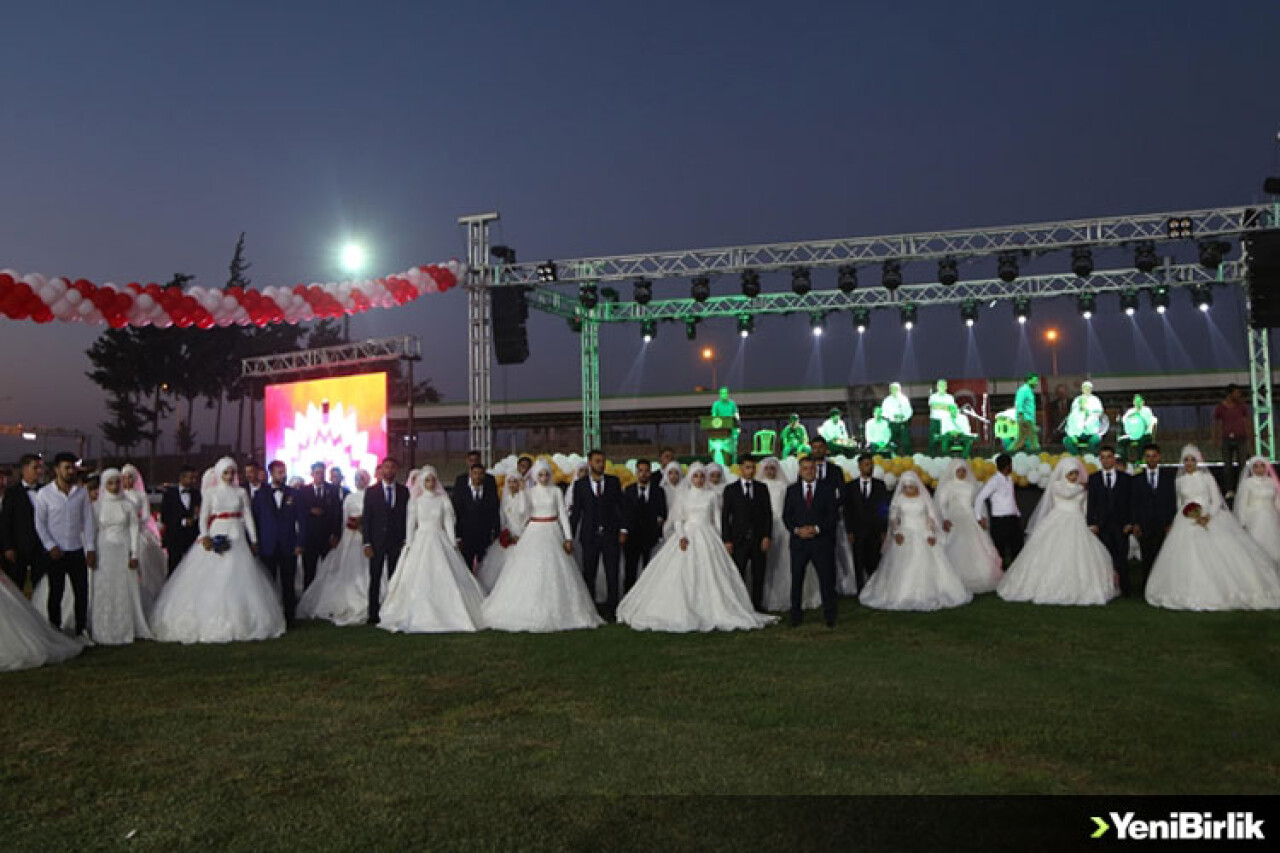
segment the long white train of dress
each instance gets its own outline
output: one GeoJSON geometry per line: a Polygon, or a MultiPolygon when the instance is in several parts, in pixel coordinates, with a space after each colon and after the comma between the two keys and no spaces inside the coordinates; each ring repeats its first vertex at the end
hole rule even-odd
{"type": "Polygon", "coordinates": [[[145,495],[135,490],[129,490],[123,494],[134,506],[139,522],[139,542],[137,554],[139,563],[137,575],[144,612],[149,614],[167,579],[168,569],[167,557],[162,546],[158,527],[152,515],[145,495]]]}
{"type": "Polygon", "coordinates": [[[379,627],[390,632],[417,633],[475,632],[487,627],[481,612],[485,594],[465,564],[455,544],[455,513],[448,497],[426,492],[411,500],[408,510],[406,540],[409,544],[389,582],[386,596],[382,605],[379,627]]]}
{"type": "MultiPolygon", "coordinates": [[[[504,493],[501,511],[503,528],[509,535],[518,539],[523,534],[530,514],[527,494],[527,489],[514,497],[508,493],[504,493]]],[[[477,573],[477,578],[486,595],[490,594],[496,585],[509,556],[511,547],[503,547],[500,541],[495,541],[487,550],[477,573]]]]}
{"type": "Polygon", "coordinates": [[[979,524],[973,508],[977,490],[975,486],[957,479],[948,482],[939,488],[934,500],[942,519],[951,522],[951,528],[944,536],[946,556],[969,592],[978,594],[995,591],[1003,575],[1002,560],[989,535],[979,524]]]}
{"type": "Polygon", "coordinates": [[[530,519],[517,543],[507,550],[505,564],[495,586],[483,606],[483,615],[489,627],[502,631],[549,632],[593,628],[603,624],[576,561],[563,551],[563,542],[572,538],[564,500],[557,487],[551,486],[537,486],[527,491],[530,519]]]}
{"type": "Polygon", "coordinates": [[[90,571],[91,594],[88,626],[93,642],[102,645],[119,645],[131,643],[136,639],[150,639],[151,635],[145,615],[138,575],[128,564],[131,555],[137,554],[141,537],[135,504],[124,497],[114,499],[103,495],[94,506],[97,522],[97,541],[96,568],[90,571]]]}
{"type": "MultiPolygon", "coordinates": [[[[770,541],[770,548],[766,560],[766,575],[764,595],[764,608],[770,612],[791,611],[791,566],[789,550],[790,535],[782,521],[782,512],[787,485],[778,481],[764,481],[769,489],[773,519],[770,541]]],[[[821,607],[821,594],[816,571],[811,564],[807,569],[802,592],[802,607],[807,610],[821,607]]]]}
{"type": "Polygon", "coordinates": [[[227,536],[231,548],[221,554],[205,549],[198,541],[185,555],[160,593],[150,617],[150,626],[155,639],[166,642],[195,643],[219,643],[268,639],[283,635],[286,626],[282,606],[271,581],[250,549],[249,542],[257,539],[246,491],[220,483],[202,494],[199,529],[201,537],[227,536]]]}
{"type": "Polygon", "coordinates": [[[1209,473],[1202,468],[1191,474],[1180,474],[1175,482],[1179,511],[1153,566],[1146,588],[1146,600],[1155,607],[1184,610],[1248,610],[1280,608],[1280,571],[1254,539],[1244,531],[1222,501],[1209,473]],[[1198,503],[1210,522],[1202,527],[1182,512],[1191,503],[1198,503]]]}
{"type": "MultiPolygon", "coordinates": [[[[346,526],[339,544],[319,561],[315,579],[298,600],[297,617],[303,619],[323,619],[340,626],[363,624],[368,616],[369,560],[364,554],[363,533],[358,525],[363,513],[364,490],[356,490],[343,499],[343,510],[346,526]]],[[[379,596],[385,601],[387,586],[386,570],[384,566],[379,596]]]]}
{"type": "Polygon", "coordinates": [[[973,599],[947,557],[939,531],[931,529],[928,506],[924,498],[903,498],[899,500],[891,518],[883,558],[859,596],[860,602],[869,608],[891,610],[932,611],[964,605],[973,599]],[[896,543],[895,534],[903,535],[903,544],[896,543]],[[931,535],[935,541],[932,546],[927,540],[931,535]]]}
{"type": "Polygon", "coordinates": [[[31,668],[67,660],[79,654],[84,647],[81,643],[64,635],[50,625],[46,612],[38,611],[4,573],[0,572],[0,671],[12,671],[31,668]]]}
{"type": "Polygon", "coordinates": [[[1020,553],[997,587],[997,593],[1003,600],[1058,605],[1104,605],[1119,594],[1111,558],[1105,547],[1090,531],[1085,521],[1086,487],[1064,479],[1050,484],[1055,496],[1054,506],[1034,528],[1020,553]]]}
{"type": "Polygon", "coordinates": [[[1241,480],[1235,499],[1241,525],[1273,562],[1280,563],[1280,498],[1277,494],[1275,482],[1269,477],[1249,477],[1241,480]]]}
{"type": "Polygon", "coordinates": [[[719,496],[710,488],[683,491],[678,504],[675,534],[660,549],[636,584],[623,599],[618,608],[618,621],[639,630],[678,632],[757,629],[775,621],[775,617],[755,612],[740,574],[721,541],[719,526],[719,496]],[[681,536],[688,540],[687,550],[680,549],[681,536]]]}

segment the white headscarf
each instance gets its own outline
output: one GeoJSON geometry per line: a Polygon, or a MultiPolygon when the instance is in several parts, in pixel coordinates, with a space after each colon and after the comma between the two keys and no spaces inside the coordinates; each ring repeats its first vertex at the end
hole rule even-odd
{"type": "MultiPolygon", "coordinates": [[[[707,478],[707,488],[711,488],[719,494],[723,493],[724,489],[734,481],[726,468],[716,462],[711,462],[705,466],[707,478]],[[711,478],[711,474],[713,470],[719,472],[721,476],[721,482],[717,485],[712,483],[711,478]]],[[[693,469],[691,467],[686,477],[686,482],[693,469]]]]}
{"type": "Polygon", "coordinates": [[[134,484],[130,490],[141,494],[145,499],[146,493],[146,489],[144,480],[138,468],[131,463],[126,463],[120,470],[120,476],[132,475],[134,479],[134,484]]]}
{"type": "Polygon", "coordinates": [[[106,489],[106,484],[111,478],[122,479],[122,473],[120,469],[110,468],[103,471],[99,476],[99,501],[107,500],[110,501],[119,501],[126,500],[122,482],[121,489],[117,494],[113,495],[106,489]]]}
{"type": "Polygon", "coordinates": [[[420,495],[422,490],[420,485],[421,473],[419,469],[412,469],[406,477],[406,485],[411,497],[416,497],[420,495]]]}
{"type": "Polygon", "coordinates": [[[206,492],[212,489],[218,485],[218,474],[216,465],[205,470],[201,477],[201,491],[206,492]]]}
{"type": "Polygon", "coordinates": [[[358,468],[353,476],[354,493],[361,494],[369,487],[373,480],[372,475],[368,472],[358,468]]]}
{"type": "Polygon", "coordinates": [[[436,484],[431,493],[437,496],[444,496],[446,493],[443,485],[435,468],[430,465],[425,465],[419,471],[419,478],[417,483],[420,494],[425,494],[427,491],[426,483],[428,475],[434,477],[436,484]]]}
{"type": "Polygon", "coordinates": [[[555,488],[554,471],[548,463],[542,459],[538,459],[530,469],[528,473],[529,483],[529,488],[535,488],[543,485],[537,480],[541,471],[547,471],[550,476],[545,488],[555,488]]]}
{"type": "Polygon", "coordinates": [[[1066,480],[1068,473],[1072,470],[1079,471],[1076,485],[1083,489],[1087,487],[1088,473],[1082,460],[1073,456],[1064,456],[1054,468],[1048,482],[1044,486],[1044,492],[1026,527],[1026,535],[1029,536],[1036,525],[1040,523],[1056,506],[1057,497],[1054,493],[1054,486],[1066,480]]]}
{"type": "Polygon", "coordinates": [[[698,490],[715,490],[710,482],[708,470],[711,467],[698,462],[691,464],[678,488],[678,492],[682,496],[690,492],[698,490]],[[704,485],[700,487],[693,485],[693,475],[698,472],[704,473],[704,485]]]}
{"type": "Polygon", "coordinates": [[[222,477],[227,470],[233,471],[233,476],[230,486],[235,487],[238,485],[238,466],[234,459],[227,457],[223,457],[216,462],[213,469],[217,478],[215,485],[223,485],[222,477]]]}
{"type": "Polygon", "coordinates": [[[1243,523],[1243,512],[1246,502],[1243,498],[1246,489],[1251,489],[1256,487],[1251,483],[1255,480],[1270,480],[1273,488],[1273,505],[1280,512],[1280,480],[1277,476],[1274,466],[1264,456],[1254,456],[1246,462],[1237,485],[1234,512],[1238,520],[1243,523]],[[1255,475],[1252,470],[1255,464],[1260,462],[1266,465],[1266,473],[1262,475],[1255,475]]]}
{"type": "MultiPolygon", "coordinates": [[[[893,497],[890,503],[889,518],[894,519],[899,512],[903,502],[916,500],[923,501],[931,527],[932,534],[940,540],[942,536],[942,522],[928,490],[919,476],[914,470],[908,470],[901,475],[895,488],[893,497]],[[912,484],[917,487],[918,493],[915,497],[908,497],[905,493],[905,487],[912,484]]],[[[892,541],[892,536],[886,536],[883,548],[887,548],[892,541]]]]}
{"type": "Polygon", "coordinates": [[[760,474],[759,479],[766,482],[781,483],[784,487],[790,485],[791,481],[780,461],[776,456],[769,456],[760,461],[760,474]],[[773,466],[777,472],[777,477],[770,477],[767,473],[769,466],[773,466]]]}

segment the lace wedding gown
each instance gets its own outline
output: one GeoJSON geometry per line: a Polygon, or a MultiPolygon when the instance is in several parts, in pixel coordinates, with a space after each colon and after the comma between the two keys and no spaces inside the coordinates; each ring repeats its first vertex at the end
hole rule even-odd
{"type": "MultiPolygon", "coordinates": [[[[514,495],[504,491],[501,509],[503,530],[517,539],[523,535],[530,514],[527,493],[531,487],[527,487],[518,494],[514,495]]],[[[495,541],[487,550],[477,573],[478,581],[487,595],[492,593],[509,558],[512,547],[504,548],[500,541],[495,541]]]]}
{"type": "Polygon", "coordinates": [[[987,532],[979,524],[973,508],[977,487],[971,482],[954,479],[940,485],[935,498],[935,504],[942,518],[951,522],[951,528],[943,537],[945,553],[967,590],[975,594],[987,593],[995,590],[1003,576],[1002,560],[987,532]]]}
{"type": "MultiPolygon", "coordinates": [[[[315,579],[298,601],[297,614],[300,619],[323,619],[340,626],[363,624],[368,616],[369,561],[364,555],[363,535],[360,524],[362,518],[365,490],[355,490],[343,500],[344,531],[338,546],[329,552],[319,563],[315,579]]],[[[380,592],[384,601],[387,588],[386,570],[384,566],[380,592]]]]}
{"type": "Polygon", "coordinates": [[[408,544],[389,583],[381,611],[380,628],[391,632],[418,633],[474,632],[487,627],[482,615],[484,594],[477,581],[467,568],[455,544],[455,514],[448,496],[432,492],[425,492],[411,500],[408,510],[406,540],[408,544]]]}
{"type": "Polygon", "coordinates": [[[167,558],[162,545],[158,527],[152,515],[145,493],[137,490],[124,491],[124,497],[129,500],[137,515],[139,522],[139,541],[137,553],[139,564],[136,571],[144,612],[149,614],[167,579],[167,558]]]}
{"type": "Polygon", "coordinates": [[[558,488],[540,485],[527,490],[529,520],[519,541],[506,552],[505,563],[494,587],[483,607],[484,620],[492,628],[505,631],[547,632],[594,628],[602,624],[577,562],[563,550],[563,542],[572,538],[564,500],[558,488]]]}
{"type": "Polygon", "coordinates": [[[1272,561],[1280,562],[1280,500],[1275,481],[1269,477],[1248,476],[1241,479],[1235,497],[1236,516],[1242,526],[1272,561]]]}
{"type": "Polygon", "coordinates": [[[883,556],[877,569],[868,580],[859,597],[862,604],[873,609],[931,611],[959,606],[969,603],[972,597],[946,555],[940,532],[931,516],[928,498],[923,492],[914,498],[899,496],[891,507],[889,528],[885,543],[883,556]],[[895,534],[903,535],[903,544],[896,543],[895,534]],[[934,536],[935,543],[931,546],[927,539],[934,536]]]}
{"type": "Polygon", "coordinates": [[[152,639],[144,612],[141,589],[137,572],[129,567],[130,556],[137,554],[140,540],[139,525],[135,504],[124,495],[114,498],[104,492],[94,506],[97,519],[97,540],[96,569],[90,570],[90,582],[92,589],[88,614],[90,635],[97,645],[119,645],[131,643],[136,639],[152,639]]]}

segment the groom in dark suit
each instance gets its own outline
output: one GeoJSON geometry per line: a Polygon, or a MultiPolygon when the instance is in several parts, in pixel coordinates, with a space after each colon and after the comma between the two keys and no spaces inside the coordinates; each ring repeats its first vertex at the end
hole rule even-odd
{"type": "Polygon", "coordinates": [[[751,456],[744,456],[739,463],[740,479],[725,488],[723,495],[722,522],[722,540],[746,582],[750,573],[750,589],[753,606],[758,612],[763,610],[765,569],[772,528],[772,510],[767,487],[755,481],[756,460],[751,456]]]}
{"type": "Polygon", "coordinates": [[[605,473],[605,458],[601,450],[592,450],[588,455],[589,475],[576,481],[573,486],[573,502],[570,518],[571,529],[575,534],[582,548],[584,577],[589,590],[594,590],[601,557],[603,557],[608,593],[608,599],[604,615],[607,620],[614,621],[619,600],[619,570],[622,521],[622,491],[619,479],[605,473]]]}
{"type": "Polygon", "coordinates": [[[642,565],[647,566],[653,549],[659,540],[668,512],[665,492],[661,485],[651,482],[651,461],[642,459],[636,461],[636,472],[637,482],[625,488],[623,496],[623,526],[621,533],[625,562],[625,591],[629,591],[636,581],[642,565]]]}
{"type": "Polygon", "coordinates": [[[496,482],[477,461],[469,469],[469,478],[460,489],[456,487],[452,497],[455,509],[457,543],[468,569],[474,573],[489,547],[501,532],[500,503],[496,482]]]}
{"type": "Polygon", "coordinates": [[[1161,454],[1160,448],[1154,444],[1148,444],[1143,451],[1143,466],[1132,475],[1132,507],[1131,520],[1140,545],[1145,585],[1158,554],[1163,545],[1165,537],[1177,514],[1177,503],[1174,472],[1160,470],[1161,454]]]}
{"type": "Polygon", "coordinates": [[[252,507],[259,538],[259,556],[271,575],[280,582],[285,617],[288,626],[293,627],[296,610],[295,582],[298,558],[303,554],[301,543],[305,540],[307,517],[303,512],[296,491],[286,485],[287,469],[284,462],[276,460],[268,465],[270,484],[258,491],[252,507]]]}
{"type": "Polygon", "coordinates": [[[305,532],[302,543],[303,553],[304,587],[308,587],[314,581],[319,560],[338,544],[343,529],[342,506],[342,497],[338,488],[325,480],[326,466],[318,461],[311,466],[312,482],[298,490],[297,496],[306,519],[305,532]]]}
{"type": "Polygon", "coordinates": [[[1101,469],[1089,478],[1086,515],[1089,528],[1101,541],[1111,556],[1114,569],[1118,577],[1122,595],[1128,596],[1130,592],[1128,565],[1129,535],[1132,530],[1131,514],[1132,508],[1131,477],[1116,469],[1116,454],[1112,447],[1103,445],[1098,454],[1101,469]]]}
{"type": "Polygon", "coordinates": [[[172,575],[181,560],[198,538],[201,494],[196,487],[197,470],[193,467],[184,465],[180,471],[178,484],[165,490],[162,500],[160,516],[163,527],[163,545],[167,553],[169,574],[172,575]]]}
{"type": "Polygon", "coordinates": [[[393,458],[383,459],[379,472],[379,481],[365,490],[362,515],[362,530],[365,556],[370,560],[367,620],[368,624],[378,624],[381,594],[381,576],[384,565],[389,579],[393,576],[406,538],[407,511],[410,495],[406,487],[397,483],[398,464],[393,458]]]}
{"type": "Polygon", "coordinates": [[[882,546],[887,530],[889,497],[884,481],[874,477],[874,458],[869,454],[861,454],[858,460],[859,476],[848,483],[843,508],[846,530],[853,553],[858,589],[862,588],[878,566],[882,546]]]}
{"type": "Polygon", "coordinates": [[[790,555],[792,578],[791,605],[791,625],[796,626],[802,622],[803,583],[808,565],[812,563],[819,580],[824,618],[828,627],[835,627],[837,608],[835,551],[839,509],[837,505],[835,489],[818,481],[815,461],[809,456],[800,461],[800,479],[787,489],[783,511],[783,523],[791,534],[790,555]]]}
{"type": "Polygon", "coordinates": [[[19,463],[19,477],[5,492],[3,507],[0,511],[0,540],[3,544],[5,570],[18,588],[22,591],[29,576],[33,587],[43,578],[47,556],[36,529],[34,503],[44,469],[44,462],[39,455],[29,454],[23,456],[19,463]]]}

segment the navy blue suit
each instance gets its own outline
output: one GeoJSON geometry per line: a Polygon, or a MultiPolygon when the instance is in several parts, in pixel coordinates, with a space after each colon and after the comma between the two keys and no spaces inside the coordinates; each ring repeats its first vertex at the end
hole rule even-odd
{"type": "Polygon", "coordinates": [[[1128,571],[1129,534],[1123,529],[1131,525],[1132,501],[1132,478],[1113,468],[1110,473],[1113,485],[1108,489],[1105,480],[1107,472],[1100,470],[1090,477],[1087,484],[1087,496],[1086,519],[1088,525],[1098,528],[1098,537],[1109,553],[1120,583],[1121,591],[1126,596],[1130,594],[1128,571]]]}
{"type": "Polygon", "coordinates": [[[578,480],[573,485],[573,504],[570,513],[570,524],[582,548],[584,576],[589,590],[594,591],[600,561],[603,557],[608,592],[607,613],[611,619],[620,600],[619,579],[619,568],[621,553],[619,535],[623,527],[623,496],[620,482],[617,477],[607,474],[602,477],[601,495],[597,498],[594,488],[594,482],[589,475],[578,480]]]}
{"type": "Polygon", "coordinates": [[[307,520],[296,491],[286,486],[279,487],[283,494],[280,506],[275,505],[275,486],[269,485],[260,489],[253,500],[252,509],[259,539],[259,556],[271,575],[280,581],[285,616],[289,625],[293,623],[296,610],[295,581],[298,561],[297,550],[305,538],[307,520]]]}
{"type": "Polygon", "coordinates": [[[805,500],[805,481],[800,480],[788,487],[784,501],[783,522],[790,534],[790,554],[792,578],[791,617],[793,624],[798,624],[802,617],[803,583],[808,565],[812,563],[819,580],[824,617],[828,625],[834,625],[837,613],[836,572],[835,551],[839,510],[836,491],[831,484],[814,483],[812,505],[805,500]],[[819,532],[808,540],[798,537],[796,529],[809,526],[817,527],[819,532]]]}

